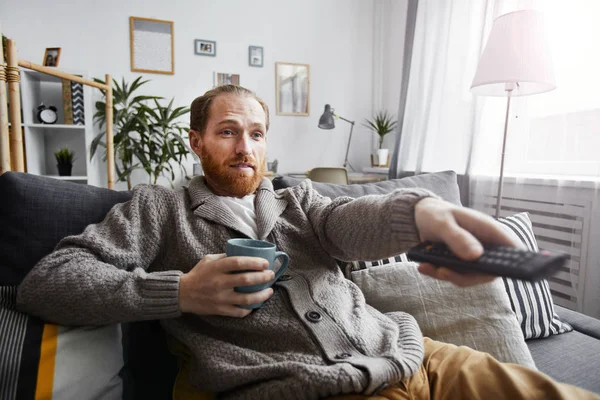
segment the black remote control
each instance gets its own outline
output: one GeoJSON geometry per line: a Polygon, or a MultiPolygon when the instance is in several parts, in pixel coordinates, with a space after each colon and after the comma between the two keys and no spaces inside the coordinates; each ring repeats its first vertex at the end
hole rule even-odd
{"type": "Polygon", "coordinates": [[[458,272],[476,272],[530,281],[534,281],[546,278],[552,275],[561,267],[565,265],[568,258],[568,254],[556,253],[551,253],[547,251],[535,252],[504,246],[495,245],[491,246],[484,245],[484,254],[475,261],[466,261],[459,258],[444,244],[440,243],[424,242],[410,249],[407,254],[408,258],[414,261],[426,262],[434,265],[447,267],[458,272]]]}

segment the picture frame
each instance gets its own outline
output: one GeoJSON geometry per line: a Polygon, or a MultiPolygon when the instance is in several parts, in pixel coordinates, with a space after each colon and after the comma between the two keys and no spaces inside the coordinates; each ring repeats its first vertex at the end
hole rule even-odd
{"type": "Polygon", "coordinates": [[[48,67],[58,67],[60,58],[61,51],[61,47],[55,47],[53,48],[46,48],[45,51],[42,65],[48,67]]]}
{"type": "Polygon", "coordinates": [[[131,71],[138,72],[174,75],[174,25],[173,21],[162,20],[130,16],[130,47],[131,71]]]}
{"type": "Polygon", "coordinates": [[[194,44],[194,51],[196,55],[209,56],[216,57],[217,46],[216,41],[205,40],[201,39],[195,39],[194,44]]]}
{"type": "Polygon", "coordinates": [[[256,67],[263,67],[263,65],[264,51],[262,46],[251,46],[253,45],[249,46],[249,56],[248,63],[249,61],[249,66],[256,67]]]}
{"type": "Polygon", "coordinates": [[[214,87],[225,85],[227,84],[240,85],[240,74],[222,73],[215,72],[214,75],[214,87]]]}
{"type": "Polygon", "coordinates": [[[284,116],[309,116],[310,104],[310,66],[307,64],[302,64],[283,62],[276,62],[275,74],[276,82],[276,114],[284,116]]]}

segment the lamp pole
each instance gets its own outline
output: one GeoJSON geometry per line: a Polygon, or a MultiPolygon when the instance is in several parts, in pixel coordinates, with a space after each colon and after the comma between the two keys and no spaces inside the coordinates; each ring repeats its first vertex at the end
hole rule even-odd
{"type": "Polygon", "coordinates": [[[353,131],[353,128],[355,124],[355,121],[351,121],[340,116],[338,116],[338,118],[351,124],[351,127],[348,142],[346,151],[345,160],[343,166],[346,169],[348,165],[352,170],[352,171],[356,171],[349,162],[348,159],[349,150],[353,131]]]}
{"type": "Polygon", "coordinates": [[[503,184],[503,175],[505,154],[505,150],[507,135],[508,123],[510,106],[511,96],[513,89],[511,88],[507,88],[507,106],[505,118],[504,134],[503,139],[501,159],[500,172],[499,182],[498,187],[496,207],[496,212],[495,216],[498,220],[500,212],[500,206],[502,194],[503,184]]]}

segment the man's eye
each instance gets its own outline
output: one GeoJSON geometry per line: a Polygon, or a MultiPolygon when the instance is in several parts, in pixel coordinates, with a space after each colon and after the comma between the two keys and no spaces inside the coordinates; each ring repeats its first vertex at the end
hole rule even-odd
{"type": "Polygon", "coordinates": [[[262,132],[256,132],[252,134],[255,139],[259,139],[263,137],[264,136],[262,132]]]}
{"type": "Polygon", "coordinates": [[[233,132],[229,130],[224,130],[223,132],[222,130],[222,134],[228,136],[233,135],[233,132]]]}

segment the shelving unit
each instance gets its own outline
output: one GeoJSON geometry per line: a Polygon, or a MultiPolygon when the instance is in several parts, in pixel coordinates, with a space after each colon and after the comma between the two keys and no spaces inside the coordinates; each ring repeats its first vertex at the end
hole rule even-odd
{"type": "Polygon", "coordinates": [[[100,186],[100,157],[90,160],[88,150],[93,140],[91,93],[91,87],[104,91],[106,101],[104,122],[106,143],[106,188],[115,189],[115,171],[113,133],[113,97],[112,78],[110,74],[105,74],[104,84],[87,78],[87,73],[71,73],[54,68],[43,66],[18,58],[16,42],[11,39],[6,39],[6,52],[4,51],[4,40],[0,41],[0,175],[8,171],[27,172],[27,161],[31,162],[30,173],[52,177],[52,162],[57,143],[61,147],[69,144],[80,149],[85,161],[80,162],[81,173],[70,179],[100,186]],[[48,105],[54,103],[62,105],[62,85],[63,79],[83,85],[84,107],[83,128],[65,127],[63,111],[59,112],[59,125],[44,125],[35,120],[38,103],[46,101],[48,105]],[[30,141],[30,148],[27,152],[26,140],[30,141]],[[4,58],[5,52],[7,60],[5,65],[4,58]]]}
{"type": "MultiPolygon", "coordinates": [[[[101,157],[97,156],[90,160],[89,149],[95,134],[93,127],[92,90],[97,90],[83,84],[84,106],[84,125],[74,125],[64,124],[64,117],[62,93],[62,79],[33,70],[21,69],[21,102],[23,113],[23,127],[27,172],[59,179],[106,187],[106,180],[102,174],[101,157]],[[76,159],[73,165],[72,177],[59,176],[54,157],[54,152],[65,146],[74,151],[76,159]],[[47,106],[56,106],[58,119],[56,124],[41,124],[37,119],[37,109],[42,103],[47,106]]],[[[89,79],[89,73],[78,71],[66,71],[66,72],[89,79]]]]}

